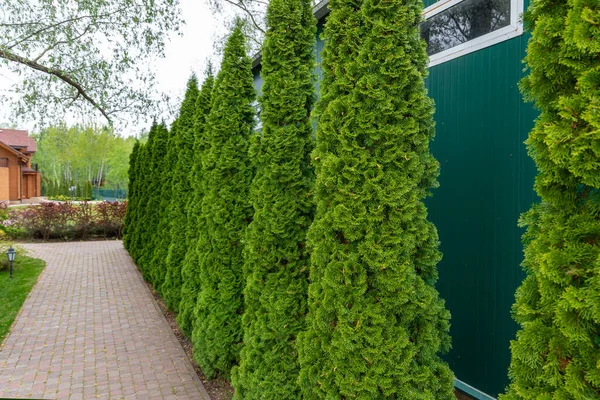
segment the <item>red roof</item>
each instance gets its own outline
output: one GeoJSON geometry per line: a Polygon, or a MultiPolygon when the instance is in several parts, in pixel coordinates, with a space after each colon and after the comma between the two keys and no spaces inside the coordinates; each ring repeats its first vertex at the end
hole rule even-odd
{"type": "Polygon", "coordinates": [[[35,140],[29,136],[27,130],[22,130],[6,129],[0,128],[0,141],[12,147],[26,148],[25,152],[29,152],[33,153],[37,149],[35,140]]]}

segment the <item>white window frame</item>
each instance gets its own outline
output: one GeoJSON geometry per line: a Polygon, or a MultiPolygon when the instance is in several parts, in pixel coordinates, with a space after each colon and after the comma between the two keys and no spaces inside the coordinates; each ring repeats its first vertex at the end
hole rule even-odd
{"type": "MultiPolygon", "coordinates": [[[[518,36],[523,35],[523,27],[522,16],[524,5],[524,0],[511,0],[511,6],[510,24],[507,26],[461,44],[430,56],[429,68],[434,66],[482,49],[518,36]]],[[[430,18],[466,0],[441,0],[424,9],[423,14],[425,20],[430,18]]]]}

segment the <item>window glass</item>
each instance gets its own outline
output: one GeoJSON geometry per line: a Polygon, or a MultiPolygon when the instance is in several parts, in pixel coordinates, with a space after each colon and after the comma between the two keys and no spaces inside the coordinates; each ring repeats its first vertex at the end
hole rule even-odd
{"type": "Polygon", "coordinates": [[[421,36],[427,43],[427,51],[430,56],[472,40],[509,25],[511,21],[511,0],[465,0],[429,18],[421,24],[421,36]]]}

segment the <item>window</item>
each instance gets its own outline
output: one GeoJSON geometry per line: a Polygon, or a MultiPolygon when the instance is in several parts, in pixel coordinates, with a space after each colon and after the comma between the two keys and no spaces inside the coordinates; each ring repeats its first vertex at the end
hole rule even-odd
{"type": "Polygon", "coordinates": [[[0,157],[0,167],[7,168],[9,166],[8,163],[8,158],[6,158],[0,157]]]}
{"type": "Polygon", "coordinates": [[[523,34],[523,27],[519,17],[523,11],[523,0],[440,0],[424,10],[425,21],[421,25],[421,36],[427,43],[427,51],[430,57],[430,67],[523,34]]]}
{"type": "Polygon", "coordinates": [[[260,104],[258,100],[255,100],[252,104],[252,105],[255,110],[255,126],[253,130],[258,131],[262,130],[262,122],[260,118],[261,113],[261,109],[260,104]]]}

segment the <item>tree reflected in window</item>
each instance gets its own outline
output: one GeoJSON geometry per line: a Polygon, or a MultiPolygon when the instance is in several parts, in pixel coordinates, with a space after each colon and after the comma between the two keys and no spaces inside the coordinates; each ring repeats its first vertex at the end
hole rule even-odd
{"type": "Polygon", "coordinates": [[[511,0],[466,0],[433,16],[421,24],[421,36],[427,43],[427,51],[430,56],[474,39],[504,27],[510,25],[511,9],[511,0]]]}

